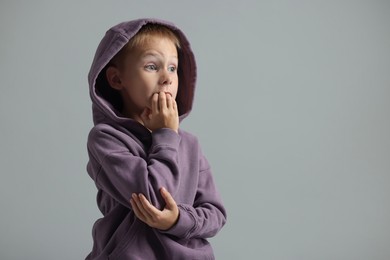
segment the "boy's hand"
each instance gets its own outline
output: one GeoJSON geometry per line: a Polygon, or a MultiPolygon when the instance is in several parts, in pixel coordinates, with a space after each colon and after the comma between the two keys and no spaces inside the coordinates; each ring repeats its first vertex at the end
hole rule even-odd
{"type": "Polygon", "coordinates": [[[144,126],[151,130],[152,132],[158,129],[163,128],[169,128],[177,132],[179,127],[179,121],[177,105],[175,100],[170,93],[161,92],[153,94],[152,98],[151,109],[146,108],[141,115],[141,118],[144,124],[144,126]]]}
{"type": "Polygon", "coordinates": [[[130,202],[132,206],[134,212],[137,217],[142,221],[151,227],[156,228],[162,230],[167,230],[171,228],[177,221],[179,216],[179,210],[176,203],[171,195],[165,188],[161,188],[160,192],[166,203],[164,210],[159,210],[150,203],[143,194],[133,194],[130,202]]]}

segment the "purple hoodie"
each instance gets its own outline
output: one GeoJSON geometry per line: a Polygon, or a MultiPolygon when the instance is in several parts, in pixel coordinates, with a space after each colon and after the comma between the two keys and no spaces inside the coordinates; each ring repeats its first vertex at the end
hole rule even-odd
{"type": "Polygon", "coordinates": [[[112,58],[138,31],[146,23],[157,23],[167,26],[179,36],[181,47],[179,51],[179,88],[176,100],[178,105],[180,121],[184,119],[191,111],[194,95],[196,76],[196,68],[195,59],[186,36],[174,25],[165,21],[153,19],[140,19],[119,24],[108,30],[97,49],[88,77],[92,103],[94,126],[90,132],[87,143],[89,158],[87,169],[88,173],[95,183],[98,190],[97,203],[103,217],[97,220],[93,227],[93,249],[86,259],[147,260],[160,259],[214,259],[213,251],[207,239],[217,234],[226,222],[226,212],[216,188],[207,159],[203,155],[197,138],[191,134],[180,129],[178,134],[170,129],[164,128],[151,132],[135,120],[123,117],[116,107],[115,100],[102,72],[112,58]],[[158,190],[164,186],[171,194],[179,207],[179,218],[176,224],[168,230],[162,231],[150,227],[138,219],[133,212],[129,201],[133,193],[143,193],[153,205],[160,209],[164,208],[165,203],[158,190]]]}

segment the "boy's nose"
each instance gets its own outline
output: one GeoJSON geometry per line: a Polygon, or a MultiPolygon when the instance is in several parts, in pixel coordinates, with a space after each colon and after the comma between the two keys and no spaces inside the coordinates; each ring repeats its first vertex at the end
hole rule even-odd
{"type": "Polygon", "coordinates": [[[165,85],[170,85],[172,84],[172,80],[168,73],[163,73],[165,74],[161,75],[159,83],[164,86],[165,85]]]}
{"type": "Polygon", "coordinates": [[[173,82],[169,79],[166,79],[160,82],[160,84],[164,86],[165,85],[171,85],[172,83],[173,82]]]}

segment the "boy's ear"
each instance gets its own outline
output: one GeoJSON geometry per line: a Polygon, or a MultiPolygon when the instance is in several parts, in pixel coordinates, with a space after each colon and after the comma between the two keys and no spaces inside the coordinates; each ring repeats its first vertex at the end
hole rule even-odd
{"type": "Polygon", "coordinates": [[[107,68],[106,73],[106,77],[108,82],[111,87],[115,89],[120,90],[122,89],[122,86],[120,76],[120,71],[115,67],[111,66],[107,68]]]}

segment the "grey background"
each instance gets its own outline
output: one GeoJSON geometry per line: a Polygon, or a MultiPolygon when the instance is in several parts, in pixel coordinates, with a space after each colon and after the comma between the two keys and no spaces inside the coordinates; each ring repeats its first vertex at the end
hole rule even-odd
{"type": "Polygon", "coordinates": [[[197,135],[213,167],[215,177],[228,211],[228,225],[212,240],[217,259],[260,259],[285,260],[339,259],[390,260],[390,102],[390,1],[384,1],[100,1],[0,1],[0,175],[0,259],[83,259],[92,247],[91,229],[93,222],[100,216],[95,203],[96,190],[85,169],[87,160],[86,137],[92,125],[90,103],[86,76],[96,48],[105,31],[115,23],[141,17],[157,17],[173,21],[187,33],[196,55],[199,69],[197,96],[193,112],[181,126],[197,135]]]}

